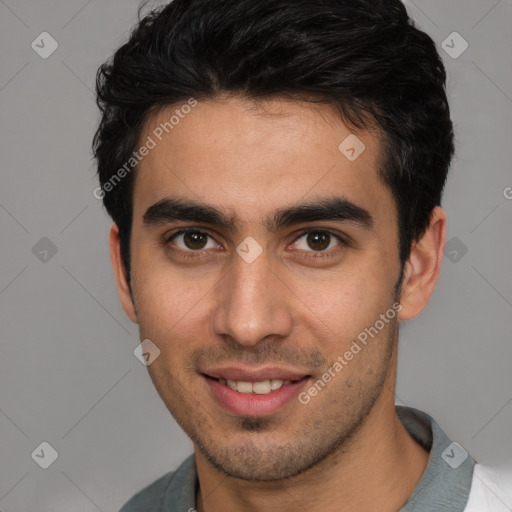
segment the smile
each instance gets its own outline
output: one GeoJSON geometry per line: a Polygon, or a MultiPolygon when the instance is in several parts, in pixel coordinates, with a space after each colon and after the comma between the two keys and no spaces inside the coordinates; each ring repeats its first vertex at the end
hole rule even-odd
{"type": "Polygon", "coordinates": [[[297,380],[268,379],[253,382],[216,378],[203,374],[203,380],[215,398],[217,403],[221,405],[223,409],[233,414],[253,417],[269,415],[275,413],[295,398],[310,380],[310,376],[305,376],[297,380]]]}

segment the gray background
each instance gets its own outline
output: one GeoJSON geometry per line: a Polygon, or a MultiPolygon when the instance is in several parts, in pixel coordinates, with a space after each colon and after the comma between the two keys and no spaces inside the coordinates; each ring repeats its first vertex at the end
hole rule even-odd
{"type": "MultiPolygon", "coordinates": [[[[144,367],[132,354],[138,343],[138,329],[125,316],[119,303],[108,255],[108,218],[91,192],[97,186],[90,145],[99,117],[93,94],[96,68],[125,41],[135,20],[139,0],[80,0],[56,1],[0,0],[1,67],[0,98],[2,124],[0,210],[2,252],[0,274],[1,339],[0,376],[0,509],[5,512],[56,511],[116,511],[136,491],[179,464],[193,447],[158,397],[144,367]],[[43,30],[49,32],[59,45],[54,54],[43,60],[30,46],[43,30]],[[30,455],[45,440],[58,452],[58,459],[47,469],[40,468],[30,455]],[[50,239],[58,251],[45,253],[50,243],[42,237],[50,239]]],[[[440,282],[428,307],[420,317],[402,325],[397,401],[430,412],[451,437],[463,445],[477,460],[512,474],[512,311],[511,234],[512,188],[512,92],[510,51],[512,47],[512,4],[510,0],[420,0],[405,2],[416,23],[435,40],[448,68],[448,86],[458,149],[442,203],[448,214],[449,253],[444,259],[440,282]],[[461,49],[460,40],[447,37],[456,30],[469,44],[468,49],[457,58],[450,57],[441,46],[446,39],[454,52],[461,49]]]]}

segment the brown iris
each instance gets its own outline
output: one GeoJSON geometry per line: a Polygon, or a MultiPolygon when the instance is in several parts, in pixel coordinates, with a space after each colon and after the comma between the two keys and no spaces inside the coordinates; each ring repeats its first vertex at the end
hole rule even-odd
{"type": "Polygon", "coordinates": [[[321,251],[328,247],[330,240],[330,235],[326,233],[318,232],[313,232],[308,234],[307,241],[309,246],[315,250],[321,251]]]}
{"type": "Polygon", "coordinates": [[[185,243],[188,248],[193,249],[199,250],[205,247],[208,235],[200,232],[184,232],[183,235],[183,239],[185,243]]]}

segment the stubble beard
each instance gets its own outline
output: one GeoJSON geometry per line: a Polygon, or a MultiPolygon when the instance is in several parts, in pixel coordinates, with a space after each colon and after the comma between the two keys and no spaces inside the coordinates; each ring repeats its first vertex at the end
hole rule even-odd
{"type": "Polygon", "coordinates": [[[355,373],[330,391],[326,388],[337,384],[331,383],[305,407],[312,407],[311,412],[307,411],[305,416],[307,420],[302,423],[288,428],[287,441],[282,442],[283,434],[279,434],[280,424],[287,420],[286,416],[278,423],[275,418],[257,417],[240,417],[230,422],[230,432],[219,432],[218,423],[208,414],[201,403],[191,404],[190,395],[164,368],[150,372],[154,384],[167,407],[178,423],[211,465],[226,476],[248,481],[277,481],[295,477],[321,465],[329,465],[349,450],[351,443],[369,415],[383,391],[397,340],[398,321],[394,318],[382,334],[384,339],[374,339],[370,343],[385,344],[385,350],[374,355],[374,367],[366,372],[370,377],[365,380],[355,373]],[[319,408],[321,395],[330,392],[330,398],[319,408]],[[278,432],[280,441],[275,439],[274,431],[278,432]],[[165,385],[174,380],[174,386],[165,385]]]}

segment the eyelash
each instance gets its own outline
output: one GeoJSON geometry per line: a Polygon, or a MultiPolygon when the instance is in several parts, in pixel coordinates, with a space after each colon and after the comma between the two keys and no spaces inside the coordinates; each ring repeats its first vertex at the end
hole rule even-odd
{"type": "MultiPolygon", "coordinates": [[[[299,233],[293,243],[295,243],[306,234],[315,233],[327,234],[337,239],[340,243],[340,245],[333,249],[320,251],[304,251],[315,255],[304,256],[305,258],[315,260],[332,257],[340,251],[345,249],[349,244],[342,236],[327,229],[312,228],[308,228],[299,233]]],[[[208,251],[209,250],[200,250],[196,251],[192,250],[185,251],[181,249],[173,249],[169,244],[173,239],[180,235],[188,233],[197,233],[202,234],[214,239],[208,232],[195,228],[184,228],[178,230],[168,237],[165,236],[164,245],[168,246],[171,251],[177,254],[181,257],[188,258],[200,258],[200,255],[208,251]]]]}

